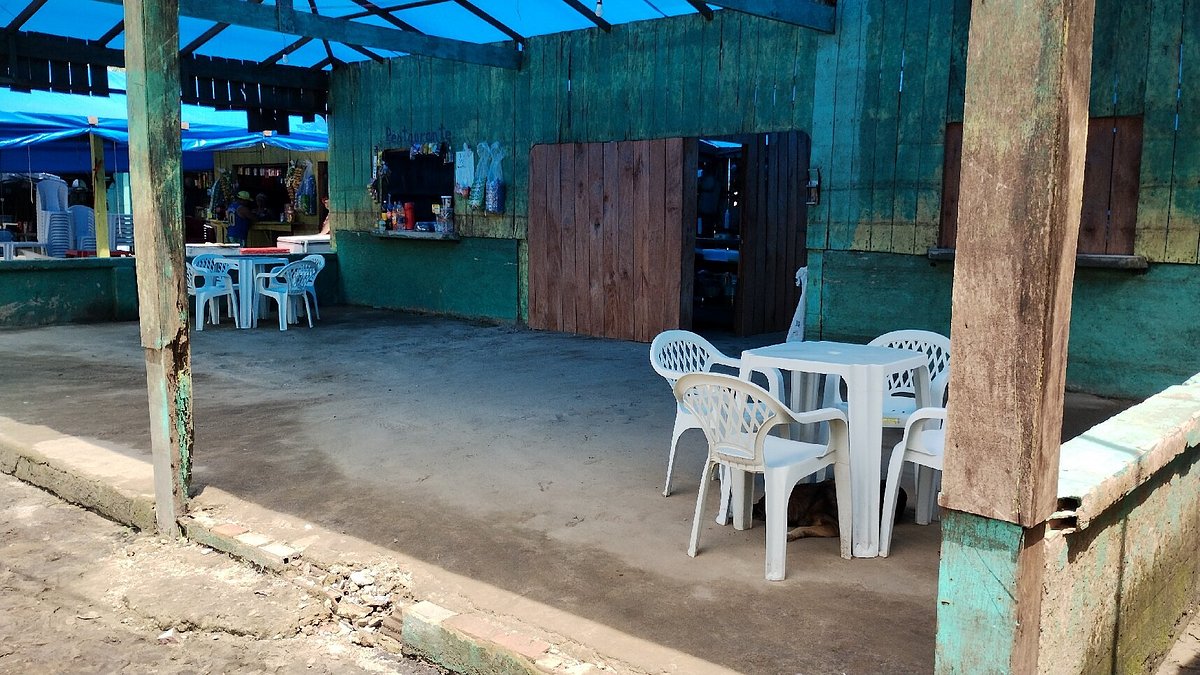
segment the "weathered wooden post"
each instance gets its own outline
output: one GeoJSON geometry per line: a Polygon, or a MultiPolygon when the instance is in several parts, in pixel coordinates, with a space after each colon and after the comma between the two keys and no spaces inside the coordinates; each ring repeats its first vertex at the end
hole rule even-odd
{"type": "Polygon", "coordinates": [[[91,132],[89,138],[92,166],[91,178],[93,189],[93,206],[95,221],[95,229],[97,257],[110,257],[109,236],[107,209],[106,171],[103,150],[103,138],[91,132]]]}
{"type": "Polygon", "coordinates": [[[153,459],[157,524],[160,532],[172,536],[178,533],[177,519],[185,509],[191,469],[191,451],[194,438],[188,327],[187,322],[188,306],[184,273],[184,244],[181,195],[181,153],[178,0],[124,0],[125,50],[129,114],[129,147],[136,249],[136,264],[142,344],[145,348],[153,459]]]}
{"type": "Polygon", "coordinates": [[[954,359],[942,504],[946,508],[939,587],[936,669],[939,673],[1028,673],[1038,671],[1043,537],[1046,520],[1056,509],[1059,450],[1072,287],[1081,202],[1087,127],[1094,0],[1029,0],[1025,2],[974,2],[969,37],[958,236],[954,279],[952,329],[954,359]]]}

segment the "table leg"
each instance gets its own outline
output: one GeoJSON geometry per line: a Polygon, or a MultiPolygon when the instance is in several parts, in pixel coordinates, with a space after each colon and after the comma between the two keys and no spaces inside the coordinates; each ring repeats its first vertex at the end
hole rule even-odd
{"type": "Polygon", "coordinates": [[[852,554],[857,557],[874,557],[878,556],[880,517],[880,490],[882,427],[882,413],[884,374],[882,368],[871,366],[854,366],[846,379],[849,409],[850,474],[852,513],[852,554]]]}

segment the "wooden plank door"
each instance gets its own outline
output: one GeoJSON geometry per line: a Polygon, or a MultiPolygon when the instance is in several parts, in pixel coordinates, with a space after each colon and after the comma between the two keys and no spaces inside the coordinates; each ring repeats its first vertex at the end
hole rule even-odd
{"type": "Polygon", "coordinates": [[[529,324],[531,328],[648,341],[664,329],[690,327],[694,250],[696,142],[677,138],[657,140],[533,146],[530,159],[529,270],[529,324]]]}
{"type": "Polygon", "coordinates": [[[806,187],[810,153],[810,138],[799,130],[779,133],[761,134],[748,138],[744,150],[744,184],[741,208],[741,240],[738,284],[734,300],[735,330],[740,336],[787,330],[789,326],[801,292],[795,285],[795,273],[807,260],[806,232],[807,228],[806,187]]]}

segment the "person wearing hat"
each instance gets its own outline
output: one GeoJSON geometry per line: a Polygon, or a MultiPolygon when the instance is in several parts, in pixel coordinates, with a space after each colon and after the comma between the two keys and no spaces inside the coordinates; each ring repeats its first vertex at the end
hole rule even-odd
{"type": "Polygon", "coordinates": [[[231,223],[227,231],[227,238],[232,242],[245,246],[250,226],[254,219],[250,195],[248,191],[243,190],[238,192],[235,200],[230,205],[228,211],[231,218],[231,223]]]}

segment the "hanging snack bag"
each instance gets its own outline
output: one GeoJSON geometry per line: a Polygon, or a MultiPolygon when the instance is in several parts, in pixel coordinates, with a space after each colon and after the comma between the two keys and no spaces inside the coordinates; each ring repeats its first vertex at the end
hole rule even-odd
{"type": "Polygon", "coordinates": [[[504,212],[504,186],[501,163],[506,154],[498,141],[492,144],[490,156],[491,160],[486,183],[485,209],[487,213],[499,214],[504,212]]]}
{"type": "Polygon", "coordinates": [[[455,193],[465,198],[469,197],[475,174],[475,157],[468,145],[464,143],[462,149],[455,154],[455,193]]]}
{"type": "Polygon", "coordinates": [[[487,175],[491,163],[490,154],[490,147],[485,141],[478,144],[478,159],[471,187],[468,204],[473,209],[480,209],[484,207],[487,175]]]}

